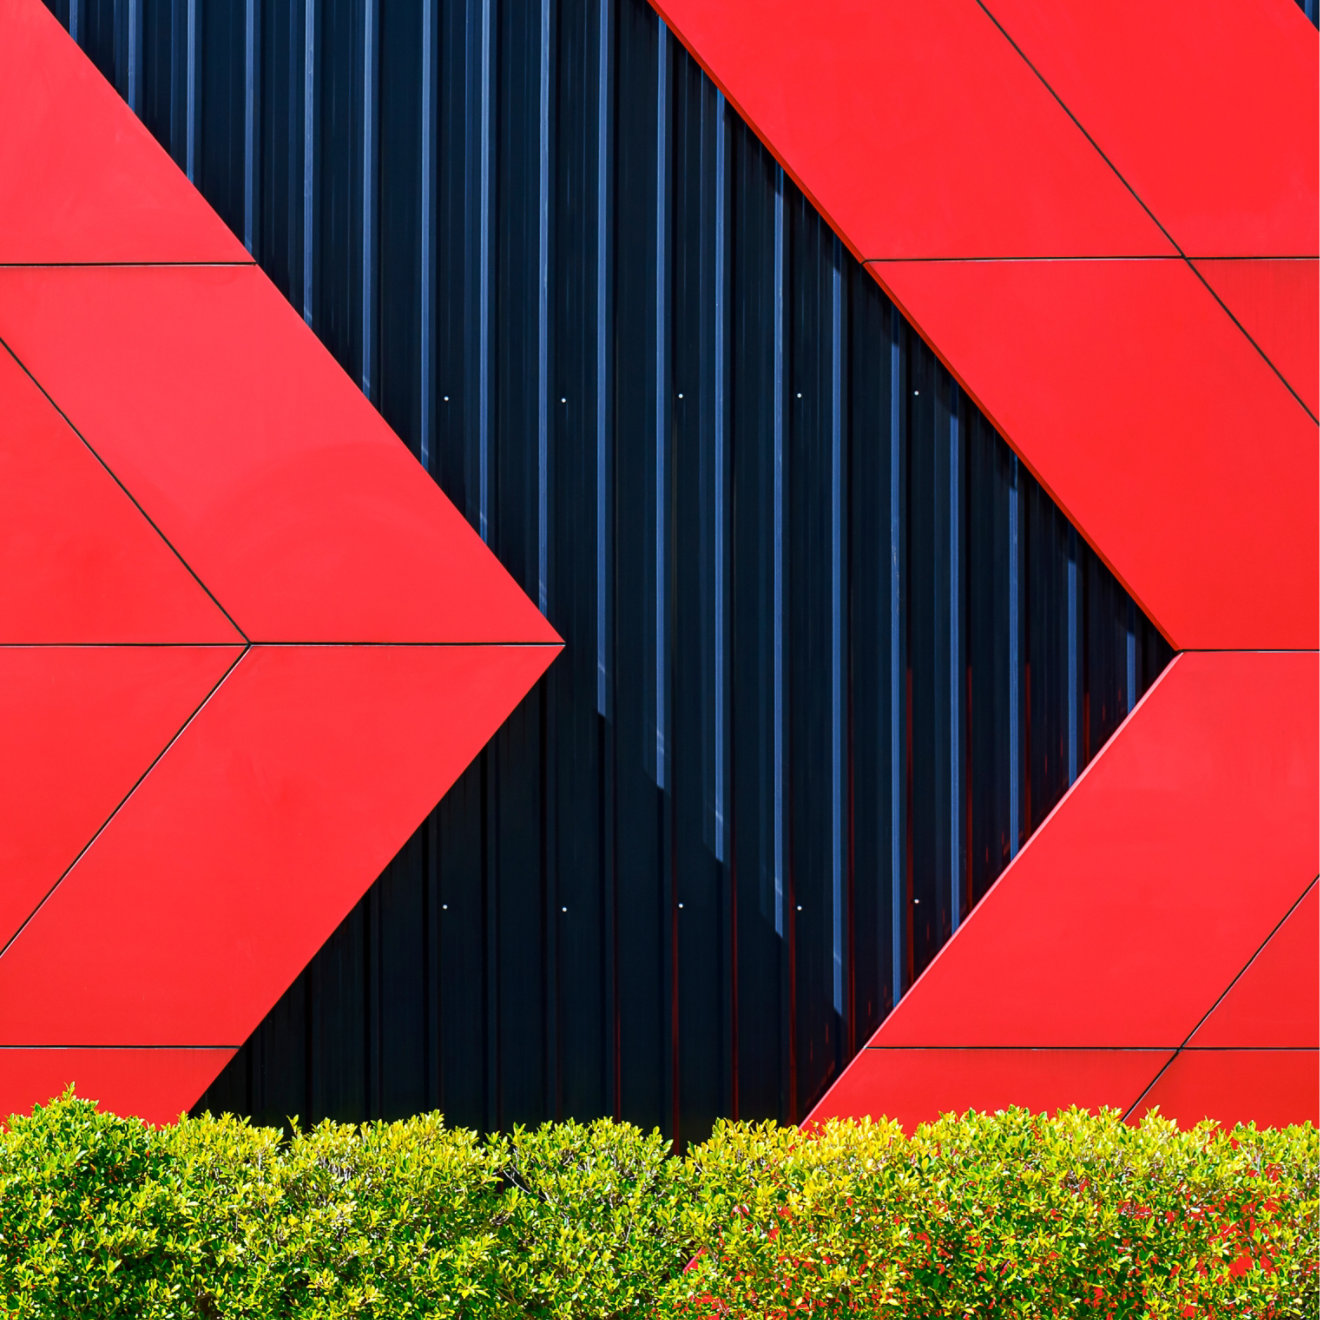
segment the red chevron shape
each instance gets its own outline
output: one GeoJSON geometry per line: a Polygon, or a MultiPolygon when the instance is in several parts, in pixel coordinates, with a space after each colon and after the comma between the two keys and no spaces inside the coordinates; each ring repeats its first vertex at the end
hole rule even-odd
{"type": "Polygon", "coordinates": [[[1320,973],[1310,943],[1259,973],[1251,1053],[1199,1049],[1194,1038],[1317,875],[1316,705],[1320,535],[1312,301],[1319,212],[1316,145],[1317,33],[1288,0],[1190,6],[1177,0],[1123,0],[1097,7],[1077,0],[945,0],[917,7],[890,0],[652,0],[671,27],[890,295],[1173,644],[1182,652],[812,1115],[893,1113],[909,1124],[948,1108],[1112,1104],[1136,1114],[1157,1103],[1180,1119],[1320,1120],[1316,1050],[1266,1051],[1260,997],[1308,996],[1320,973]]]}
{"type": "Polygon", "coordinates": [[[0,718],[7,732],[0,798],[0,1113],[26,1108],[73,1083],[116,1109],[166,1121],[194,1101],[555,656],[560,642],[542,616],[38,0],[0,0],[0,110],[11,127],[0,146],[0,718]]]}

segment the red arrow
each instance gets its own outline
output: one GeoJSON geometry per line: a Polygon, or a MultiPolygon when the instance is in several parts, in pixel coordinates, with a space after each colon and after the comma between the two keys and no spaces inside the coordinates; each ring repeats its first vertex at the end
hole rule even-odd
{"type": "Polygon", "coordinates": [[[1177,659],[814,1113],[890,1113],[911,1122],[954,1107],[1162,1104],[1180,1118],[1320,1119],[1317,1012],[1286,1014],[1289,1036],[1238,1034],[1211,1053],[1198,1029],[1264,959],[1272,993],[1314,1000],[1315,943],[1276,958],[1271,941],[1320,871],[1316,731],[1320,464],[1316,425],[1317,35],[1293,4],[1129,0],[1098,6],[1075,0],[933,0],[916,6],[893,0],[658,0],[657,9],[876,277],[1182,655],[1177,659]]]}
{"type": "Polygon", "coordinates": [[[559,639],[478,538],[38,0],[0,3],[0,337],[0,722],[6,729],[0,800],[0,1114],[26,1108],[72,1082],[113,1108],[163,1120],[178,1114],[210,1082],[557,653],[559,639]]]}

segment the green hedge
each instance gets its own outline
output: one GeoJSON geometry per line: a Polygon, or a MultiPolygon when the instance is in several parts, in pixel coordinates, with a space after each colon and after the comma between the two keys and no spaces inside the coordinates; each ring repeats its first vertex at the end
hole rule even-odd
{"type": "Polygon", "coordinates": [[[608,1122],[554,1125],[483,1140],[431,1116],[359,1127],[326,1124],[288,1136],[231,1118],[199,1117],[159,1131],[67,1096],[0,1130],[0,1315],[38,1319],[213,1317],[643,1317],[910,1316],[1315,1317],[1320,1310],[1317,1264],[1317,1135],[1314,1128],[1181,1132],[1158,1118],[1130,1128],[1115,1114],[1036,1117],[1023,1111],[945,1118],[906,1137],[892,1124],[834,1124],[813,1135],[772,1125],[720,1124],[710,1140],[677,1160],[659,1135],[608,1122]]]}

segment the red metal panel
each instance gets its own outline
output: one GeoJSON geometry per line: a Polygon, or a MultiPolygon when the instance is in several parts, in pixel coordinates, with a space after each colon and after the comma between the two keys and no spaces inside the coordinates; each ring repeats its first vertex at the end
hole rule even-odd
{"type": "MultiPolygon", "coordinates": [[[[1185,261],[947,261],[948,256],[1168,256],[1162,243],[1131,248],[1125,221],[1090,182],[1076,194],[1083,208],[1105,199],[1089,251],[1067,206],[1049,202],[1066,151],[1015,155],[1005,146],[999,87],[1012,116],[1029,102],[1020,73],[1037,74],[1002,32],[1022,64],[1003,70],[982,40],[987,10],[979,5],[900,6],[833,0],[805,7],[790,0],[652,0],[858,254],[894,258],[871,269],[1175,646],[1211,650],[1310,650],[1310,655],[1219,654],[1181,657],[875,1037],[880,1044],[1180,1044],[1316,872],[1316,704],[1320,541],[1315,494],[1320,474],[1315,421],[1185,261]],[[1005,201],[1024,213],[1006,223],[1005,201]],[[1030,233],[1022,251],[1005,244],[1030,233]]],[[[1114,5],[988,0],[1078,117],[1193,257],[1315,255],[1317,226],[1316,35],[1280,0],[1247,7],[1219,0],[1192,25],[1172,0],[1114,5]]],[[[1315,358],[1297,301],[1229,287],[1256,277],[1248,270],[1224,277],[1221,296],[1290,380],[1315,358]]],[[[1001,1102],[980,1051],[956,1051],[913,1092],[927,1112],[953,1076],[978,1105],[1001,1102]]],[[[1312,1102],[1296,1090],[1288,1103],[1262,1102],[1258,1114],[1297,1116],[1312,1102]]],[[[822,1109],[862,1103],[849,1071],[822,1109]]]]}
{"type": "Polygon", "coordinates": [[[239,635],[188,570],[12,357],[0,350],[0,594],[0,643],[171,642],[237,642],[239,635]]]}
{"type": "Polygon", "coordinates": [[[1293,1047],[1320,1048],[1320,935],[1320,895],[1314,882],[1305,896],[1243,972],[1189,1042],[1191,1047],[1293,1047]]]}
{"type": "Polygon", "coordinates": [[[250,261],[247,252],[41,3],[25,0],[0,0],[0,122],[6,126],[0,137],[0,262],[250,261]]]}
{"type": "Polygon", "coordinates": [[[33,1103],[44,1103],[74,1085],[79,1096],[97,1099],[99,1108],[123,1114],[134,1114],[153,1124],[170,1123],[186,1110],[233,1056],[235,1050],[195,1049],[0,1049],[0,1125],[12,1113],[29,1111],[33,1103]]]}
{"type": "Polygon", "coordinates": [[[928,262],[888,263],[871,268],[927,333],[997,426],[1174,645],[1180,648],[1315,648],[1320,634],[1320,518],[1315,493],[1320,483],[1320,447],[1314,422],[1183,261],[1146,262],[984,263],[928,262]],[[994,308],[993,325],[980,311],[994,308]]]}
{"type": "Polygon", "coordinates": [[[1184,0],[1107,0],[1102,4],[1033,0],[985,0],[990,11],[1185,252],[1192,256],[1316,255],[1320,213],[1320,144],[1315,107],[1320,103],[1316,30],[1291,0],[1199,0],[1193,13],[1184,0]]]}
{"type": "MultiPolygon", "coordinates": [[[[0,647],[0,727],[4,753],[0,757],[0,950],[10,940],[239,654],[236,647],[0,647]]],[[[60,954],[52,966],[52,973],[68,978],[69,966],[60,954]]]]}
{"type": "Polygon", "coordinates": [[[1315,654],[1209,653],[1179,656],[877,1032],[872,1043],[886,1045],[1180,1046],[1320,870],[1320,745],[1320,663],[1315,654]]]}
{"type": "Polygon", "coordinates": [[[239,1045],[335,928],[406,838],[548,665],[558,648],[544,646],[321,646],[252,648],[0,960],[0,1044],[239,1045]]]}
{"type": "Polygon", "coordinates": [[[864,259],[921,256],[995,257],[1169,254],[1174,249],[974,0],[814,0],[652,0],[663,16],[858,256],[864,259]]]}
{"type": "Polygon", "coordinates": [[[259,641],[555,642],[553,630],[267,278],[254,267],[14,270],[0,271],[0,333],[249,637],[259,641]]]}
{"type": "Polygon", "coordinates": [[[1259,1126],[1282,1126],[1303,1122],[1320,1123],[1320,1052],[1313,1050],[1182,1050],[1141,1102],[1131,1117],[1138,1118],[1157,1105],[1164,1117],[1175,1119],[1182,1127],[1191,1127],[1208,1117],[1228,1127],[1239,1122],[1254,1122],[1259,1126]]]}
{"type": "Polygon", "coordinates": [[[1126,1110],[1172,1056],[1170,1051],[980,1049],[867,1049],[863,1050],[812,1113],[807,1123],[821,1123],[832,1117],[891,1117],[909,1130],[946,1112],[964,1113],[972,1107],[986,1112],[1018,1105],[1037,1111],[1052,1111],[1076,1105],[1095,1110],[1104,1107],[1126,1110]]]}
{"type": "Polygon", "coordinates": [[[1278,260],[1200,260],[1194,263],[1235,318],[1314,413],[1320,413],[1320,262],[1314,259],[1278,260]]]}
{"type": "MultiPolygon", "coordinates": [[[[24,643],[105,638],[134,645],[0,647],[0,717],[8,740],[0,775],[0,1045],[0,1109],[22,1109],[73,1081],[108,1105],[167,1120],[195,1098],[556,653],[558,638],[273,287],[252,266],[12,266],[0,272],[0,335],[91,446],[85,448],[7,356],[0,361],[2,574],[0,613],[24,643]],[[275,647],[143,645],[237,635],[189,576],[190,569],[275,647]],[[381,642],[538,643],[531,645],[385,645],[381,642]],[[235,659],[237,663],[191,721],[173,737],[235,659]]],[[[225,261],[243,253],[35,0],[0,0],[0,108],[13,129],[0,140],[0,262],[225,261]]]]}

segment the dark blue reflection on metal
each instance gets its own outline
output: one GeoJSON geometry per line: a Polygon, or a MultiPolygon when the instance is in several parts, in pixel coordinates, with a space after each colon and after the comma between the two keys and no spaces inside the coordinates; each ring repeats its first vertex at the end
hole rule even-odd
{"type": "Polygon", "coordinates": [[[1168,660],[1168,648],[933,356],[641,0],[242,0],[62,0],[52,6],[566,638],[566,651],[263,1023],[202,1103],[271,1119],[389,1116],[440,1107],[453,1122],[491,1128],[558,1115],[616,1114],[690,1139],[721,1115],[800,1117],[875,1028],[1168,660]]]}

